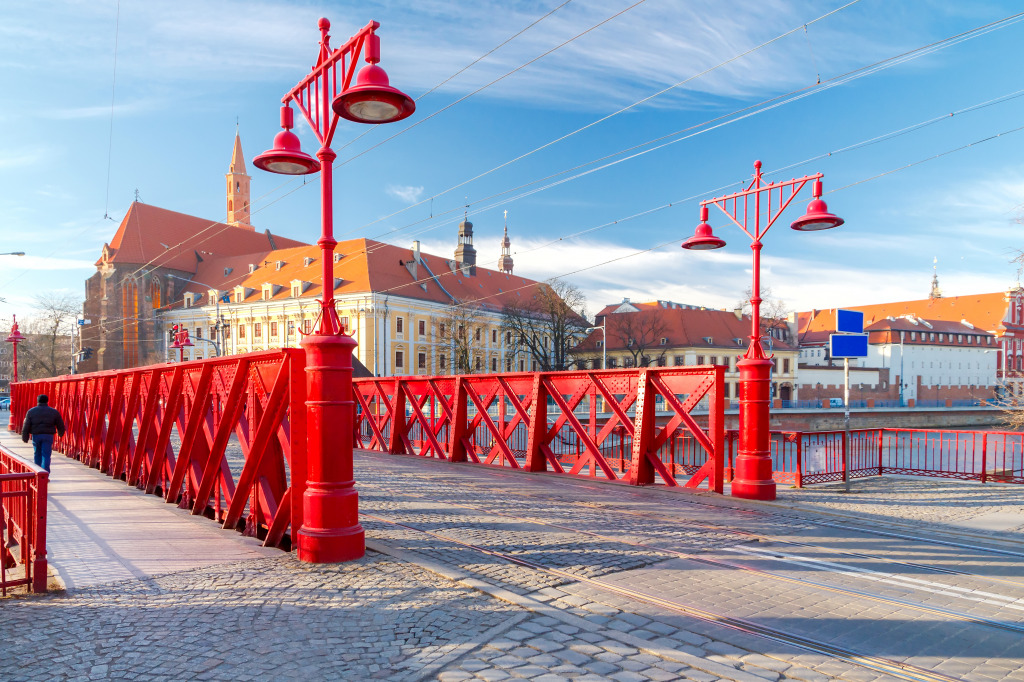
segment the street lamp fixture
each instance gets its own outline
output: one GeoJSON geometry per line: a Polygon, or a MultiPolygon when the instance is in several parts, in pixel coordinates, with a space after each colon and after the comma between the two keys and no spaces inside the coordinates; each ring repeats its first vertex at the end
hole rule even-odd
{"type": "MultiPolygon", "coordinates": [[[[17,383],[19,379],[18,376],[18,344],[26,340],[26,338],[20,331],[16,319],[16,315],[12,315],[12,326],[10,334],[5,341],[12,344],[13,354],[13,381],[10,383],[17,383]]],[[[9,430],[15,431],[21,426],[15,423],[13,404],[11,407],[9,423],[9,430]]],[[[13,390],[10,395],[13,397],[13,390]]]]}
{"type": "Polygon", "coordinates": [[[607,369],[607,344],[606,329],[607,319],[601,324],[603,325],[588,328],[586,332],[591,333],[598,330],[602,331],[602,369],[607,369]]]}
{"type": "Polygon", "coordinates": [[[713,204],[750,238],[753,255],[753,280],[751,300],[751,342],[742,360],[737,363],[740,374],[739,450],[731,490],[733,496],[750,499],[773,500],[776,496],[770,447],[770,389],[772,361],[763,349],[760,313],[760,255],[763,237],[808,182],[812,182],[813,199],[808,206],[806,213],[791,224],[792,229],[800,231],[822,230],[840,226],[845,221],[829,212],[822,197],[821,173],[786,181],[767,183],[763,181],[760,161],[755,161],[753,181],[741,192],[701,201],[701,221],[692,237],[683,242],[682,248],[690,250],[707,250],[725,247],[725,242],[714,234],[708,220],[708,207],[713,204]],[[767,195],[767,216],[762,225],[762,195],[767,195]]]}
{"type": "Polygon", "coordinates": [[[365,555],[365,534],[358,520],[358,498],[353,481],[352,440],[354,413],[351,382],[352,356],[357,341],[345,334],[335,306],[333,281],[335,239],[333,233],[333,163],[337,156],[330,146],[340,117],[357,123],[376,124],[402,120],[415,112],[415,101],[392,85],[380,65],[379,22],[371,21],[339,48],[330,48],[330,22],[323,17],[317,22],[321,35],[318,59],[311,72],[282,98],[281,121],[282,131],[276,135],[273,148],[253,159],[254,166],[273,173],[302,175],[320,172],[322,232],[317,244],[322,248],[322,288],[321,309],[317,329],[300,342],[306,353],[308,399],[306,406],[308,471],[293,473],[293,485],[302,486],[296,479],[306,481],[301,503],[303,523],[296,533],[299,560],[319,563],[355,560],[365,555]],[[302,151],[298,138],[291,130],[294,124],[293,103],[302,114],[321,146],[314,158],[302,151]],[[355,67],[361,55],[367,63],[359,72],[354,86],[355,67]]]}

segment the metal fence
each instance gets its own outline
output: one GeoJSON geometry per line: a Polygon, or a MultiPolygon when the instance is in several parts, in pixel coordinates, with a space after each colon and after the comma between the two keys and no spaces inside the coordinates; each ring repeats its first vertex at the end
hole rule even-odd
{"type": "Polygon", "coordinates": [[[47,591],[46,516],[48,472],[21,459],[0,445],[0,594],[7,596],[7,591],[15,587],[26,586],[32,591],[41,593],[47,591]]]}
{"type": "Polygon", "coordinates": [[[710,491],[722,492],[724,427],[723,368],[694,367],[499,374],[437,377],[399,377],[360,379],[353,381],[357,404],[356,447],[520,470],[593,477],[635,485],[659,484],[695,487],[707,480],[710,491]],[[708,428],[700,428],[691,415],[701,409],[708,428]]]}
{"type": "Polygon", "coordinates": [[[186,509],[263,540],[265,546],[291,547],[289,528],[298,529],[302,521],[302,498],[306,482],[306,398],[305,355],[301,349],[278,350],[17,383],[12,386],[12,423],[20,424],[39,393],[46,393],[65,418],[67,433],[55,441],[54,450],[186,509]]]}
{"type": "MultiPolygon", "coordinates": [[[[776,483],[799,486],[843,480],[844,462],[851,478],[896,474],[986,482],[1024,483],[1024,434],[1015,432],[909,429],[859,429],[850,431],[848,440],[844,431],[804,432],[772,432],[770,447],[776,483]]],[[[727,431],[727,481],[731,476],[731,465],[737,449],[738,431],[727,431]]]]}

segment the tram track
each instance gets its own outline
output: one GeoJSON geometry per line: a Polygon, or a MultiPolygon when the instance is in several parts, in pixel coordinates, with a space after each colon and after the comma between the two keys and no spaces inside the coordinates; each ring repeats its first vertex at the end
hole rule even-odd
{"type": "MultiPolygon", "coordinates": [[[[931,615],[1001,630],[1024,634],[1024,624],[996,620],[954,610],[936,607],[827,583],[784,575],[776,572],[661,546],[631,541],[533,517],[515,515],[467,504],[433,499],[427,496],[414,493],[417,497],[435,503],[556,529],[561,531],[585,535],[603,541],[666,554],[707,565],[749,572],[773,580],[794,585],[799,585],[851,597],[858,598],[897,607],[910,609],[931,615]]],[[[896,585],[902,588],[945,594],[969,601],[1024,611],[1024,600],[991,593],[983,593],[978,596],[972,596],[972,591],[938,583],[927,584],[919,579],[915,585],[906,580],[894,580],[887,574],[869,571],[870,579],[896,585]]],[[[836,573],[835,567],[819,560],[817,566],[806,560],[797,562],[804,566],[836,573]]],[[[780,558],[771,550],[761,550],[757,552],[745,552],[749,555],[758,554],[765,558],[780,558]]],[[[725,548],[725,551],[743,552],[735,548],[725,548]]]]}
{"type": "MultiPolygon", "coordinates": [[[[746,539],[809,548],[832,555],[877,562],[885,564],[996,583],[1017,587],[1024,587],[1024,581],[1020,581],[975,573],[937,565],[897,560],[890,557],[841,550],[814,544],[785,539],[768,534],[739,530],[729,526],[686,518],[684,522],[690,527],[741,537],[746,539]]],[[[1024,552],[1015,552],[1000,548],[955,542],[933,538],[928,538],[854,526],[842,525],[821,521],[802,519],[806,524],[874,534],[881,536],[974,551],[987,552],[1000,555],[1024,558],[1024,552]]],[[[647,512],[618,508],[610,510],[605,506],[584,500],[574,499],[567,501],[563,499],[559,503],[579,505],[605,513],[613,513],[678,525],[680,518],[647,512]]],[[[540,500],[550,505],[551,498],[525,492],[521,489],[516,491],[516,496],[540,500]]],[[[476,489],[504,495],[506,490],[489,486],[476,486],[476,489]]],[[[688,504],[698,505],[706,508],[721,509],[719,505],[707,504],[689,500],[682,500],[688,504]]],[[[735,510],[760,515],[770,520],[778,513],[760,513],[756,510],[735,510]]],[[[577,487],[592,490],[596,488],[586,485],[577,487]]]]}
{"type": "Polygon", "coordinates": [[[596,587],[614,594],[664,608],[707,623],[711,623],[744,633],[756,635],[818,654],[826,655],[865,668],[901,679],[925,682],[948,682],[959,679],[932,670],[887,658],[862,653],[852,649],[740,618],[720,614],[675,600],[616,584],[597,578],[580,575],[567,570],[542,565],[519,556],[488,548],[447,535],[364,511],[360,512],[361,516],[439,540],[452,543],[485,555],[566,580],[596,587]]]}

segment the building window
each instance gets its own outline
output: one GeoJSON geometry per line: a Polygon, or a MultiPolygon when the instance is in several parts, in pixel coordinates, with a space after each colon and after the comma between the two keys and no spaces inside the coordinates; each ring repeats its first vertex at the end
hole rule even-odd
{"type": "Polygon", "coordinates": [[[245,339],[246,337],[246,330],[244,325],[240,324],[238,326],[238,338],[241,339],[245,339]]]}
{"type": "Polygon", "coordinates": [[[465,338],[465,329],[463,324],[459,324],[458,329],[458,338],[465,338]]]}
{"type": "Polygon", "coordinates": [[[439,358],[439,366],[441,370],[445,370],[447,366],[447,356],[445,355],[440,355],[439,358]]]}
{"type": "Polygon", "coordinates": [[[196,327],[195,330],[195,337],[193,338],[199,339],[203,338],[202,335],[202,327],[196,327]]]}
{"type": "Polygon", "coordinates": [[[302,324],[303,332],[307,334],[311,332],[311,319],[304,319],[302,324]]]}
{"type": "Polygon", "coordinates": [[[665,367],[666,365],[666,357],[663,355],[657,358],[657,362],[656,363],[658,367],[665,367]]]}
{"type": "Polygon", "coordinates": [[[480,342],[481,338],[481,330],[478,326],[475,331],[475,340],[480,342]]]}
{"type": "Polygon", "coordinates": [[[271,295],[271,290],[268,288],[266,288],[262,290],[262,300],[267,301],[271,299],[272,293],[271,295]]]}
{"type": "Polygon", "coordinates": [[[418,369],[426,369],[426,353],[418,353],[418,369]]]}
{"type": "Polygon", "coordinates": [[[663,345],[667,345],[668,341],[668,339],[664,337],[662,337],[660,341],[660,344],[663,345]]]}
{"type": "Polygon", "coordinates": [[[254,338],[262,338],[262,323],[254,323],[254,338]]]}
{"type": "Polygon", "coordinates": [[[404,366],[404,355],[403,351],[396,351],[395,356],[395,367],[400,368],[404,366]]]}
{"type": "Polygon", "coordinates": [[[617,359],[613,357],[608,359],[608,368],[616,368],[617,366],[617,359]]]}
{"type": "Polygon", "coordinates": [[[421,337],[425,336],[426,330],[425,321],[421,319],[418,323],[418,333],[421,337]]]}
{"type": "Polygon", "coordinates": [[[404,319],[401,317],[396,317],[396,334],[400,334],[404,333],[404,319]]]}
{"type": "Polygon", "coordinates": [[[475,359],[475,369],[479,372],[482,368],[482,360],[478,355],[475,359]]]}
{"type": "Polygon", "coordinates": [[[512,358],[506,358],[505,365],[505,369],[508,373],[512,371],[512,358]]]}
{"type": "Polygon", "coordinates": [[[520,358],[519,363],[519,371],[521,372],[525,371],[525,360],[520,358]]]}
{"type": "Polygon", "coordinates": [[[782,362],[783,370],[782,369],[783,374],[788,374],[790,371],[790,361],[788,358],[784,358],[782,362]]]}
{"type": "Polygon", "coordinates": [[[275,339],[278,335],[278,322],[274,321],[270,323],[270,336],[275,339]]]}
{"type": "Polygon", "coordinates": [[[440,323],[438,328],[440,337],[444,338],[446,330],[446,327],[444,323],[440,323]]]}
{"type": "Polygon", "coordinates": [[[508,331],[510,332],[506,332],[506,344],[511,345],[512,341],[512,332],[508,331]]]}
{"type": "Polygon", "coordinates": [[[677,366],[682,366],[685,364],[685,360],[684,356],[678,355],[674,357],[674,365],[677,366]]]}
{"type": "Polygon", "coordinates": [[[705,356],[701,355],[697,355],[696,358],[696,364],[699,365],[704,365],[705,356]]]}
{"type": "Polygon", "coordinates": [[[350,331],[349,322],[349,316],[342,316],[340,319],[343,331],[350,331]]]}
{"type": "Polygon", "coordinates": [[[291,286],[291,297],[296,298],[300,297],[301,293],[301,289],[300,285],[296,284],[291,286]]]}
{"type": "Polygon", "coordinates": [[[287,336],[290,338],[295,335],[295,323],[292,319],[287,322],[287,336]]]}
{"type": "Polygon", "coordinates": [[[492,330],[492,343],[496,344],[497,342],[497,337],[498,333],[497,330],[492,330]]]}
{"type": "Polygon", "coordinates": [[[491,367],[491,371],[493,372],[497,372],[498,370],[498,365],[497,367],[498,362],[497,358],[492,358],[491,367]]]}
{"type": "Polygon", "coordinates": [[[235,292],[234,298],[234,302],[237,303],[242,303],[244,298],[242,292],[238,291],[239,292],[235,292]]]}
{"type": "Polygon", "coordinates": [[[231,329],[230,325],[229,325],[224,324],[222,328],[223,328],[223,336],[225,340],[231,339],[230,338],[231,329]]]}

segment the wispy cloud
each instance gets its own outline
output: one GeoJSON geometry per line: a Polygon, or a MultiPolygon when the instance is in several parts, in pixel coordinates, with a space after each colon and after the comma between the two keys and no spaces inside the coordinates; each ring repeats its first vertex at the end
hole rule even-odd
{"type": "Polygon", "coordinates": [[[424,186],[416,186],[388,185],[386,189],[387,193],[405,203],[413,204],[419,201],[424,191],[424,186]]]}

